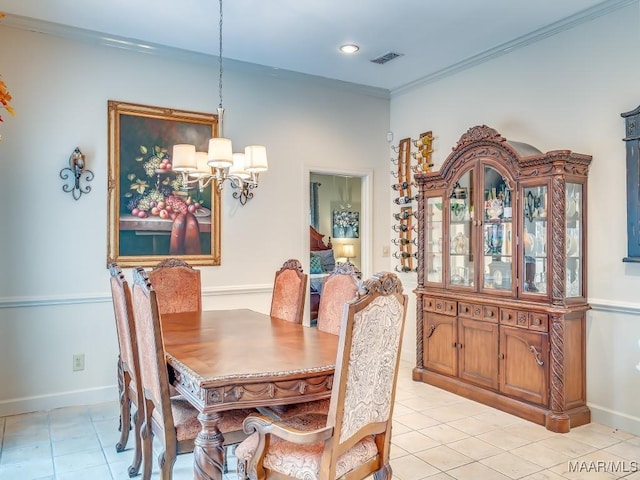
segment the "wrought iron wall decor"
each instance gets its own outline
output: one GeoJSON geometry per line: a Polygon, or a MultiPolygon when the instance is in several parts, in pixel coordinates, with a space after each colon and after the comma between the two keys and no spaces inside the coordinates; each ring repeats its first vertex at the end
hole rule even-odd
{"type": "Polygon", "coordinates": [[[392,146],[393,151],[399,155],[390,161],[398,168],[391,171],[391,175],[398,181],[390,187],[399,194],[394,200],[394,204],[400,207],[399,211],[393,214],[394,219],[399,222],[391,227],[398,234],[398,238],[393,239],[392,243],[399,248],[393,253],[393,257],[401,261],[394,269],[399,272],[409,272],[416,271],[414,264],[415,253],[412,248],[417,245],[416,239],[412,237],[416,227],[413,221],[415,214],[412,203],[417,199],[416,193],[412,192],[413,183],[413,173],[429,172],[433,165],[431,161],[433,135],[431,131],[420,134],[419,139],[415,140],[408,138],[400,140],[398,146],[392,146]],[[411,153],[412,145],[418,150],[411,153]]]}
{"type": "Polygon", "coordinates": [[[71,193],[74,199],[77,200],[84,194],[91,192],[91,186],[85,184],[94,180],[94,173],[86,168],[85,154],[84,156],[77,146],[69,158],[69,167],[63,168],[60,172],[60,176],[65,182],[62,188],[64,192],[71,193]]]}

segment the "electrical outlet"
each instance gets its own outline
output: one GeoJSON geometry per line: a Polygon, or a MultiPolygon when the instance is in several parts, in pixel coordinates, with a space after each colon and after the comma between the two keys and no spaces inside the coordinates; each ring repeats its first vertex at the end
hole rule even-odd
{"type": "Polygon", "coordinates": [[[382,256],[385,257],[389,257],[390,255],[390,246],[386,245],[385,244],[382,248],[382,256]]]}
{"type": "Polygon", "coordinates": [[[84,370],[85,366],[85,356],[82,352],[82,354],[74,354],[73,357],[73,371],[80,371],[84,370]]]}

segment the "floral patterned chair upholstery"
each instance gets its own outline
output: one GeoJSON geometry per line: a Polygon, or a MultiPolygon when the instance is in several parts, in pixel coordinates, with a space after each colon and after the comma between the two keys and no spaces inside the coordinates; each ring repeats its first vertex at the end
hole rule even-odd
{"type": "Polygon", "coordinates": [[[271,316],[295,323],[302,323],[308,277],[303,271],[300,261],[295,259],[288,259],[283,265],[281,269],[276,272],[275,277],[270,313],[271,316]]]}
{"type": "Polygon", "coordinates": [[[386,272],[376,275],[364,283],[362,295],[345,309],[345,320],[341,327],[334,382],[328,415],[309,414],[292,417],[280,422],[264,415],[251,415],[244,422],[245,433],[255,432],[236,448],[239,478],[263,479],[267,478],[320,479],[361,479],[373,474],[376,480],[391,480],[392,474],[389,458],[392,417],[401,344],[407,305],[407,296],[402,293],[402,285],[395,274],[386,272]]]}
{"type": "Polygon", "coordinates": [[[200,270],[194,269],[185,261],[174,258],[170,258],[161,262],[149,272],[148,277],[156,293],[159,310],[159,314],[198,311],[202,311],[201,288],[201,275],[200,270]]]}
{"type": "MultiPolygon", "coordinates": [[[[141,430],[142,448],[143,480],[149,480],[152,470],[152,447],[154,435],[160,440],[163,449],[158,457],[161,479],[170,480],[177,454],[193,452],[195,438],[201,430],[201,425],[197,418],[199,412],[182,396],[170,397],[169,383],[162,331],[155,292],[143,268],[138,268],[134,271],[133,294],[133,309],[140,368],[140,377],[143,388],[144,420],[141,430]]],[[[242,431],[242,423],[245,417],[256,410],[246,410],[223,411],[219,429],[225,437],[225,445],[239,442],[247,436],[242,431]]]]}
{"type": "Polygon", "coordinates": [[[131,404],[135,408],[133,433],[135,442],[134,449],[134,459],[128,471],[130,477],[137,475],[140,468],[142,457],[140,441],[140,432],[144,415],[142,393],[140,387],[138,355],[132,311],[130,288],[119,266],[112,262],[109,266],[110,276],[110,282],[119,350],[119,355],[117,369],[120,410],[120,438],[116,445],[117,452],[123,452],[126,448],[131,428],[131,404]]]}

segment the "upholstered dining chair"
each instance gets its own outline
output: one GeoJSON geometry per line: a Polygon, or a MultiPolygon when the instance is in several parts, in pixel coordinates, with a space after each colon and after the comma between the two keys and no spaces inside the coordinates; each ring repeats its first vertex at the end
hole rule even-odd
{"type": "Polygon", "coordinates": [[[131,410],[132,404],[135,409],[133,417],[134,453],[133,461],[128,470],[129,477],[137,476],[140,468],[142,457],[140,438],[141,427],[144,415],[142,395],[140,385],[138,362],[138,353],[136,341],[135,330],[132,314],[131,294],[129,286],[119,266],[112,262],[109,266],[110,276],[110,282],[119,350],[117,370],[120,410],[120,437],[116,445],[117,452],[123,452],[126,448],[131,428],[131,410]]]}
{"type": "MultiPolygon", "coordinates": [[[[332,273],[324,279],[318,313],[317,324],[318,329],[335,335],[339,334],[344,309],[347,302],[356,298],[361,287],[361,273],[355,265],[345,261],[345,263],[337,263],[332,273]]],[[[278,420],[282,420],[305,413],[314,413],[327,414],[329,407],[329,399],[322,399],[313,401],[275,407],[257,407],[260,412],[269,415],[278,420]]]]}
{"type": "Polygon", "coordinates": [[[239,478],[264,479],[269,478],[328,479],[361,479],[373,474],[375,480],[391,480],[392,474],[389,458],[392,418],[401,344],[407,305],[407,296],[402,293],[402,285],[395,274],[385,272],[375,275],[363,284],[363,293],[345,309],[345,320],[341,326],[337,359],[329,411],[327,415],[311,414],[301,415],[279,422],[266,415],[250,415],[244,422],[245,433],[255,432],[236,448],[239,478]]]}
{"type": "Polygon", "coordinates": [[[170,258],[161,262],[149,272],[148,277],[155,290],[160,314],[185,312],[202,310],[201,289],[201,277],[200,270],[194,269],[185,261],[174,258],[170,258]]]}
{"type": "Polygon", "coordinates": [[[275,274],[275,278],[270,313],[271,316],[295,323],[302,323],[306,292],[308,275],[304,273],[300,261],[295,259],[288,259],[283,265],[275,274]]]}
{"type": "MultiPolygon", "coordinates": [[[[142,450],[143,480],[147,480],[151,477],[153,437],[157,437],[163,447],[158,457],[161,479],[170,480],[177,454],[193,452],[195,439],[202,427],[197,419],[198,411],[182,396],[170,397],[169,388],[169,376],[167,370],[164,345],[156,295],[155,291],[143,268],[138,268],[134,271],[133,294],[133,311],[139,357],[141,383],[143,388],[144,420],[141,428],[142,450]]],[[[254,410],[235,410],[222,413],[219,428],[225,439],[225,445],[238,442],[246,436],[242,431],[242,420],[254,410]]]]}
{"type": "Polygon", "coordinates": [[[356,266],[348,262],[343,263],[338,263],[332,273],[324,279],[323,283],[318,312],[317,326],[320,330],[337,335],[339,334],[345,303],[356,298],[361,285],[361,273],[356,266]]]}

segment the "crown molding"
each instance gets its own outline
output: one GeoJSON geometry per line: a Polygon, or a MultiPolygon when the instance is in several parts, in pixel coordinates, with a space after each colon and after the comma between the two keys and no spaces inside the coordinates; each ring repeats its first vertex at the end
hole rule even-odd
{"type": "Polygon", "coordinates": [[[609,0],[565,18],[549,25],[470,57],[418,79],[391,90],[392,97],[409,92],[417,88],[443,79],[511,52],[588,22],[633,4],[638,4],[640,0],[609,0]]]}
{"type": "MultiPolygon", "coordinates": [[[[15,28],[59,37],[80,42],[121,49],[133,52],[158,56],[163,58],[184,61],[208,66],[217,65],[218,55],[209,54],[152,43],[148,43],[135,39],[117,36],[95,31],[7,13],[2,21],[2,25],[15,28]]],[[[300,81],[331,88],[335,88],[351,92],[384,99],[390,99],[390,93],[388,89],[364,85],[313,75],[226,58],[224,58],[225,69],[254,75],[258,74],[288,80],[300,81]]]]}

